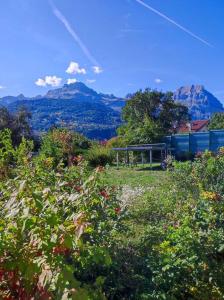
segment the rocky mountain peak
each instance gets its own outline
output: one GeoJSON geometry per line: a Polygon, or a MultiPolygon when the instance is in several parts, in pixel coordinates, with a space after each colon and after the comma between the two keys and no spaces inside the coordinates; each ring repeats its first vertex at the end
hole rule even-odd
{"type": "Polygon", "coordinates": [[[44,95],[45,98],[60,99],[72,99],[78,95],[76,94],[80,95],[81,94],[87,96],[91,96],[96,97],[98,94],[92,89],[87,87],[84,83],[80,82],[76,82],[76,83],[69,84],[65,84],[62,88],[55,89],[53,90],[49,90],[45,96],[44,95]]]}
{"type": "Polygon", "coordinates": [[[23,95],[25,94],[20,93],[22,94],[20,94],[16,97],[20,100],[23,100],[27,98],[23,95]]]}
{"type": "Polygon", "coordinates": [[[221,112],[224,111],[223,105],[221,103],[216,97],[205,89],[203,85],[193,85],[189,86],[183,86],[178,89],[177,90],[173,95],[174,100],[183,104],[187,106],[191,115],[192,119],[209,119],[213,113],[217,112],[221,112]]]}

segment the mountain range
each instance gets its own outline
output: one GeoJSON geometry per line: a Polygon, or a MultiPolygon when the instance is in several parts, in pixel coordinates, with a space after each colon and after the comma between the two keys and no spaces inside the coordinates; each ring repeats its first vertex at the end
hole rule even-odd
{"type": "Polygon", "coordinates": [[[16,97],[11,96],[7,96],[0,99],[0,105],[5,106],[12,112],[16,112],[20,106],[25,106],[32,115],[31,125],[35,133],[38,133],[46,131],[53,126],[65,126],[72,130],[76,130],[91,138],[102,139],[109,138],[115,135],[116,129],[121,123],[121,110],[125,103],[124,99],[113,96],[95,92],[94,90],[89,88],[84,84],[80,82],[72,84],[66,84],[61,88],[48,91],[46,95],[42,96],[38,96],[31,98],[26,97],[22,94],[16,97]]]}
{"type": "MultiPolygon", "coordinates": [[[[126,101],[125,99],[106,94],[98,93],[81,82],[77,82],[72,84],[66,84],[61,88],[54,89],[49,91],[43,96],[39,95],[35,97],[26,97],[22,94],[16,97],[12,96],[7,96],[0,99],[0,105],[5,106],[12,112],[16,111],[19,107],[23,106],[27,108],[32,114],[31,126],[36,133],[47,131],[51,126],[65,126],[73,130],[77,130],[90,138],[101,139],[106,139],[115,135],[116,129],[121,123],[121,111],[126,101]]],[[[223,112],[224,108],[220,101],[209,92],[201,85],[193,85],[179,88],[173,95],[175,101],[182,103],[188,107],[192,119],[209,119],[214,112],[223,112]]]]}

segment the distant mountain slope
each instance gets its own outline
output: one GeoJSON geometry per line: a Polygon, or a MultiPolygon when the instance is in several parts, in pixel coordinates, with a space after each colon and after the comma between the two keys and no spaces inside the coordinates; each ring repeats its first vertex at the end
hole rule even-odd
{"type": "MultiPolygon", "coordinates": [[[[59,126],[66,126],[72,129],[78,130],[90,138],[103,139],[113,137],[116,133],[116,129],[121,123],[121,111],[125,104],[126,100],[110,95],[98,93],[81,82],[76,83],[62,86],[63,87],[48,91],[46,95],[42,96],[38,96],[31,98],[26,97],[22,94],[16,97],[11,96],[7,96],[0,99],[0,105],[8,107],[10,111],[15,111],[21,106],[26,106],[28,110],[32,113],[32,118],[31,125],[36,132],[41,132],[47,130],[54,125],[59,126]]],[[[173,95],[175,101],[180,102],[188,107],[193,120],[198,119],[209,119],[214,112],[224,112],[221,102],[210,93],[201,85],[193,85],[179,88],[173,95]]],[[[130,95],[125,98],[129,99],[130,95]]]]}
{"type": "Polygon", "coordinates": [[[21,94],[17,96],[6,96],[1,98],[0,101],[0,105],[5,106],[6,106],[16,101],[18,101],[28,99],[22,94],[21,94]]]}
{"type": "Polygon", "coordinates": [[[116,129],[121,123],[121,118],[120,111],[125,102],[123,99],[110,95],[99,94],[82,83],[78,82],[70,85],[65,84],[62,88],[51,90],[44,96],[39,96],[32,98],[27,98],[23,96],[13,97],[8,96],[0,99],[0,105],[7,106],[10,111],[16,111],[21,106],[25,106],[32,114],[32,119],[31,124],[34,131],[39,132],[45,131],[54,125],[59,126],[67,126],[68,128],[78,130],[90,138],[103,139],[113,137],[116,133],[116,129]]]}
{"type": "Polygon", "coordinates": [[[81,132],[90,138],[104,139],[115,135],[116,129],[121,123],[120,113],[116,112],[102,103],[98,102],[92,102],[91,99],[86,98],[65,100],[42,98],[42,99],[18,101],[10,104],[8,107],[10,111],[16,111],[21,106],[25,106],[32,114],[31,126],[37,132],[47,131],[51,126],[65,126],[71,129],[81,132]]]}
{"type": "Polygon", "coordinates": [[[223,106],[219,100],[213,95],[204,88],[204,86],[200,85],[192,85],[190,86],[186,86],[179,88],[176,92],[175,91],[173,96],[175,101],[177,101],[187,106],[192,119],[209,119],[213,113],[218,112],[223,112],[224,110],[223,106]]]}

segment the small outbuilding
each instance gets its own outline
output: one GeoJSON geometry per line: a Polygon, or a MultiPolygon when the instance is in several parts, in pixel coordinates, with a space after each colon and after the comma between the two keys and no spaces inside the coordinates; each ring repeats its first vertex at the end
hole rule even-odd
{"type": "Polygon", "coordinates": [[[116,159],[117,167],[119,167],[119,152],[125,152],[126,156],[126,160],[125,161],[128,166],[130,163],[130,152],[137,152],[141,153],[142,164],[144,164],[144,153],[148,153],[150,166],[152,167],[153,159],[153,152],[155,151],[160,152],[160,158],[161,162],[166,158],[168,153],[167,144],[165,143],[159,143],[155,144],[146,144],[134,145],[130,145],[126,147],[120,147],[111,149],[117,152],[116,159]]]}

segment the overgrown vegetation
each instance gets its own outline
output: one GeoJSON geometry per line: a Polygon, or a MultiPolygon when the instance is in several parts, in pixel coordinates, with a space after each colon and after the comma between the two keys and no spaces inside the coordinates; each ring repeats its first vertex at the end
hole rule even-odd
{"type": "MultiPolygon", "coordinates": [[[[123,214],[123,210],[114,190],[101,184],[100,176],[101,168],[89,171],[84,161],[78,159],[68,168],[61,163],[55,165],[54,157],[48,156],[46,151],[33,159],[29,154],[32,149],[30,143],[24,140],[17,149],[13,147],[9,132],[5,130],[1,135],[4,152],[1,156],[1,164],[8,170],[10,163],[14,164],[10,172],[3,172],[0,187],[0,299],[106,299],[103,287],[112,263],[112,254],[114,246],[114,236],[119,229],[120,220],[123,214]]],[[[63,140],[67,140],[67,132],[64,132],[63,140]]],[[[58,134],[54,143],[58,147],[58,134]]],[[[68,153],[66,144],[65,156],[68,153]]]]}
{"type": "Polygon", "coordinates": [[[108,164],[112,164],[113,160],[113,154],[110,148],[103,146],[98,145],[94,145],[88,152],[87,157],[88,163],[89,161],[90,166],[94,167],[101,166],[105,166],[108,164]]]}
{"type": "Polygon", "coordinates": [[[80,134],[75,132],[70,131],[66,129],[61,128],[57,129],[58,128],[52,128],[49,132],[43,135],[42,142],[40,149],[40,154],[48,157],[52,157],[54,160],[54,164],[57,165],[61,160],[67,165],[72,165],[74,156],[82,154],[84,155],[91,146],[91,142],[86,138],[80,134]]]}
{"type": "Polygon", "coordinates": [[[33,156],[33,142],[22,137],[20,144],[14,145],[11,131],[5,128],[0,133],[0,299],[20,300],[61,299],[85,299],[92,300],[109,299],[120,300],[124,299],[207,300],[224,300],[224,174],[224,149],[220,149],[216,155],[210,152],[200,153],[193,162],[176,163],[170,159],[167,163],[170,167],[168,171],[150,170],[146,166],[116,169],[107,165],[113,161],[110,149],[111,145],[123,142],[122,138],[114,139],[105,146],[89,141],[82,136],[64,129],[53,129],[43,137],[39,153],[33,156]]]}
{"type": "Polygon", "coordinates": [[[116,273],[117,293],[115,299],[154,299],[200,299],[211,300],[224,299],[224,281],[222,276],[224,269],[224,258],[223,254],[224,244],[224,228],[223,224],[224,218],[223,170],[224,158],[224,152],[221,148],[217,155],[207,152],[201,155],[193,162],[175,163],[175,169],[165,177],[163,181],[159,180],[154,181],[145,189],[145,193],[129,204],[130,210],[126,221],[127,227],[126,232],[120,235],[119,244],[121,257],[113,257],[118,264],[117,270],[123,269],[116,273]]]}

